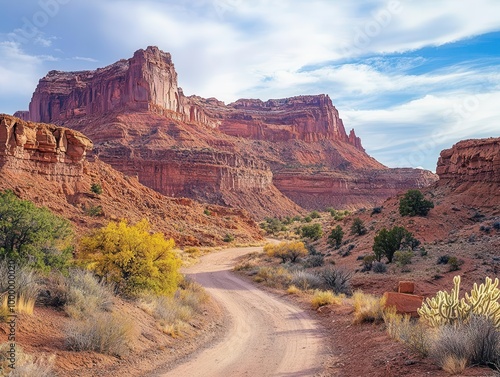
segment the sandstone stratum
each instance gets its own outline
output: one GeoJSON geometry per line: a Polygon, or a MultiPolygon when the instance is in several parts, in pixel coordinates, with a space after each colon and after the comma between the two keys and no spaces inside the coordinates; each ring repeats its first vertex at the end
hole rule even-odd
{"type": "Polygon", "coordinates": [[[264,101],[252,99],[242,99],[227,105],[214,98],[205,99],[197,96],[185,96],[177,81],[177,75],[170,55],[153,46],[135,52],[133,57],[93,71],[69,72],[51,71],[38,83],[27,112],[16,113],[22,118],[30,121],[52,123],[79,131],[88,136],[94,143],[93,155],[147,186],[167,196],[193,198],[204,202],[247,209],[253,217],[294,215],[303,209],[349,208],[374,206],[402,190],[427,186],[438,178],[430,172],[417,169],[388,169],[364,152],[360,139],[353,130],[347,133],[338,112],[327,95],[314,95],[264,101]]]}
{"type": "Polygon", "coordinates": [[[167,197],[143,185],[134,177],[129,177],[115,170],[109,165],[90,156],[92,142],[85,136],[77,131],[49,124],[28,122],[12,116],[0,114],[0,190],[10,189],[23,199],[27,199],[71,220],[79,229],[84,230],[105,224],[110,220],[124,219],[134,223],[144,218],[148,219],[154,229],[175,239],[177,246],[196,245],[214,246],[224,244],[224,237],[228,234],[232,235],[238,243],[247,243],[263,240],[256,224],[244,210],[199,203],[187,198],[173,198],[167,197]],[[102,194],[96,194],[91,191],[92,184],[98,184],[102,189],[102,194]]]}

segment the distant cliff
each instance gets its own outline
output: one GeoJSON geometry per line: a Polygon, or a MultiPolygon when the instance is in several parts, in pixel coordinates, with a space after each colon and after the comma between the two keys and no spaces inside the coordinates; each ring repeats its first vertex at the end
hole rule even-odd
{"type": "Polygon", "coordinates": [[[178,86],[176,73],[170,54],[160,51],[156,46],[135,52],[133,57],[94,71],[72,72],[51,71],[41,80],[33,95],[28,112],[17,113],[24,119],[54,123],[81,131],[95,141],[95,155],[127,174],[137,176],[141,182],[162,193],[173,196],[185,196],[209,202],[248,209],[256,217],[271,215],[291,215],[300,210],[289,198],[302,206],[318,209],[330,206],[359,207],[378,203],[400,190],[432,183],[437,178],[430,173],[412,168],[403,174],[385,167],[367,154],[354,130],[347,134],[338,112],[327,95],[313,95],[263,101],[251,99],[242,99],[227,105],[213,98],[206,99],[196,96],[185,96],[178,86]],[[338,173],[350,183],[346,185],[331,182],[338,173]],[[393,171],[396,183],[390,182],[393,171]]]}

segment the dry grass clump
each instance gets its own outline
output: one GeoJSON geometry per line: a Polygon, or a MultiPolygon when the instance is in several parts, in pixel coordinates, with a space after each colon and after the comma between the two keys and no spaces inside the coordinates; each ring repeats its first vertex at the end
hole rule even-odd
{"type": "Polygon", "coordinates": [[[301,290],[294,285],[292,283],[287,289],[287,293],[291,295],[296,295],[302,292],[301,291],[301,290]]]}
{"type": "Polygon", "coordinates": [[[236,271],[245,271],[254,270],[258,268],[259,258],[260,260],[262,253],[253,252],[248,254],[247,254],[243,260],[234,266],[233,270],[236,271]]]}
{"type": "Polygon", "coordinates": [[[121,357],[127,355],[136,336],[136,331],[132,320],[120,314],[114,313],[100,313],[81,321],[73,322],[65,328],[66,338],[66,344],[69,349],[76,351],[92,351],[121,357]]]}
{"type": "Polygon", "coordinates": [[[500,371],[500,331],[496,329],[491,319],[484,316],[472,315],[468,323],[462,323],[455,325],[445,325],[439,328],[435,339],[431,348],[431,356],[436,360],[437,364],[450,373],[460,373],[463,369],[469,365],[485,365],[500,371]]]}
{"type": "MultiPolygon", "coordinates": [[[[32,315],[33,313],[36,300],[40,291],[40,287],[38,283],[38,277],[34,270],[27,267],[16,268],[15,275],[15,286],[14,288],[16,292],[15,299],[16,302],[15,307],[16,314],[23,314],[21,313],[32,315]]],[[[3,277],[0,281],[0,296],[2,296],[2,308],[0,312],[3,313],[8,311],[8,292],[9,288],[7,276],[8,276],[8,268],[7,261],[2,261],[0,264],[0,275],[3,277]]]]}
{"type": "Polygon", "coordinates": [[[55,360],[55,355],[45,356],[36,358],[24,352],[21,346],[16,345],[16,356],[15,369],[8,368],[10,363],[8,354],[10,350],[10,343],[0,344],[0,376],[17,377],[54,377],[53,367],[55,360]]]}
{"type": "Polygon", "coordinates": [[[373,322],[382,320],[383,316],[384,299],[379,297],[374,296],[370,294],[366,294],[359,290],[355,291],[352,297],[353,301],[354,313],[354,323],[358,324],[365,322],[373,322]]]}
{"type": "Polygon", "coordinates": [[[181,284],[180,288],[173,297],[165,296],[153,296],[145,297],[141,300],[140,307],[145,311],[157,319],[163,331],[170,336],[179,336],[190,327],[189,323],[196,314],[202,312],[205,304],[209,301],[209,296],[201,285],[189,280],[184,280],[181,284]]]}
{"type": "Polygon", "coordinates": [[[291,272],[291,284],[305,291],[305,290],[319,288],[322,282],[321,278],[316,274],[301,270],[291,272]]]}
{"type": "Polygon", "coordinates": [[[429,332],[429,328],[420,322],[412,319],[409,315],[403,315],[397,314],[395,307],[384,309],[383,314],[383,319],[385,323],[388,334],[394,339],[405,344],[413,351],[424,357],[428,355],[431,345],[431,333],[429,332]]]}
{"type": "Polygon", "coordinates": [[[345,296],[344,294],[336,295],[332,291],[315,290],[314,294],[312,298],[311,303],[314,309],[317,309],[322,306],[334,304],[337,305],[341,305],[345,296]]]}
{"type": "Polygon", "coordinates": [[[66,281],[66,288],[67,292],[65,310],[71,317],[78,319],[84,318],[98,312],[106,311],[110,311],[112,306],[114,296],[112,288],[104,283],[98,281],[95,275],[91,271],[77,270],[72,270],[66,281]]]}
{"type": "Polygon", "coordinates": [[[468,360],[464,358],[457,358],[456,356],[452,355],[447,355],[449,356],[445,356],[440,365],[443,370],[452,375],[454,375],[459,374],[463,372],[467,366],[468,362],[468,360]]]}
{"type": "Polygon", "coordinates": [[[261,282],[270,287],[277,288],[283,288],[287,287],[290,283],[292,276],[290,272],[286,269],[282,267],[260,267],[255,275],[254,280],[259,283],[261,282]]]}

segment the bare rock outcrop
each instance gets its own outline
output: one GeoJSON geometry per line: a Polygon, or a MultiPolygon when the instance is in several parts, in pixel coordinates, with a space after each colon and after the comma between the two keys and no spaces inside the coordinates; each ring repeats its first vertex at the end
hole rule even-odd
{"type": "Polygon", "coordinates": [[[28,122],[15,117],[0,114],[0,168],[15,171],[21,171],[36,174],[42,174],[54,180],[63,181],[71,180],[80,177],[83,172],[83,162],[88,151],[94,146],[89,138],[77,131],[70,129],[47,124],[28,122]]]}
{"type": "Polygon", "coordinates": [[[50,71],[40,82],[34,93],[27,113],[18,113],[25,119],[38,122],[49,122],[78,130],[89,136],[96,143],[95,153],[104,161],[127,174],[138,177],[139,181],[166,195],[185,196],[210,202],[244,208],[256,217],[271,215],[292,215],[301,209],[288,198],[305,207],[319,209],[330,206],[359,207],[381,202],[396,190],[418,187],[433,179],[413,168],[399,180],[400,173],[385,167],[367,154],[354,130],[347,134],[342,120],[328,95],[312,95],[264,101],[252,99],[242,99],[227,105],[215,98],[187,97],[178,86],[176,73],[170,54],[160,51],[156,46],[135,52],[133,57],[94,71],[70,72],[50,71]]]}
{"type": "Polygon", "coordinates": [[[500,200],[500,138],[489,138],[485,139],[477,139],[460,141],[451,148],[443,150],[438,161],[436,171],[439,176],[439,180],[437,186],[442,192],[447,192],[454,197],[462,204],[478,207],[483,207],[487,206],[498,207],[500,200]]]}

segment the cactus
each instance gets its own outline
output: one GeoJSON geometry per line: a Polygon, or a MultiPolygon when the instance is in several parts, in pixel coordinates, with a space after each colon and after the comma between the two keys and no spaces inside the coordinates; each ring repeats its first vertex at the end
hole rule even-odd
{"type": "Polygon", "coordinates": [[[498,289],[499,281],[497,277],[494,281],[487,276],[485,282],[478,286],[475,282],[469,296],[466,292],[465,298],[459,299],[460,280],[460,276],[455,276],[453,280],[454,286],[450,293],[443,291],[439,291],[435,297],[426,299],[421,308],[417,310],[421,318],[428,322],[429,326],[436,327],[448,324],[453,324],[467,322],[472,314],[485,316],[491,319],[496,327],[500,329],[500,289],[498,289]]]}

